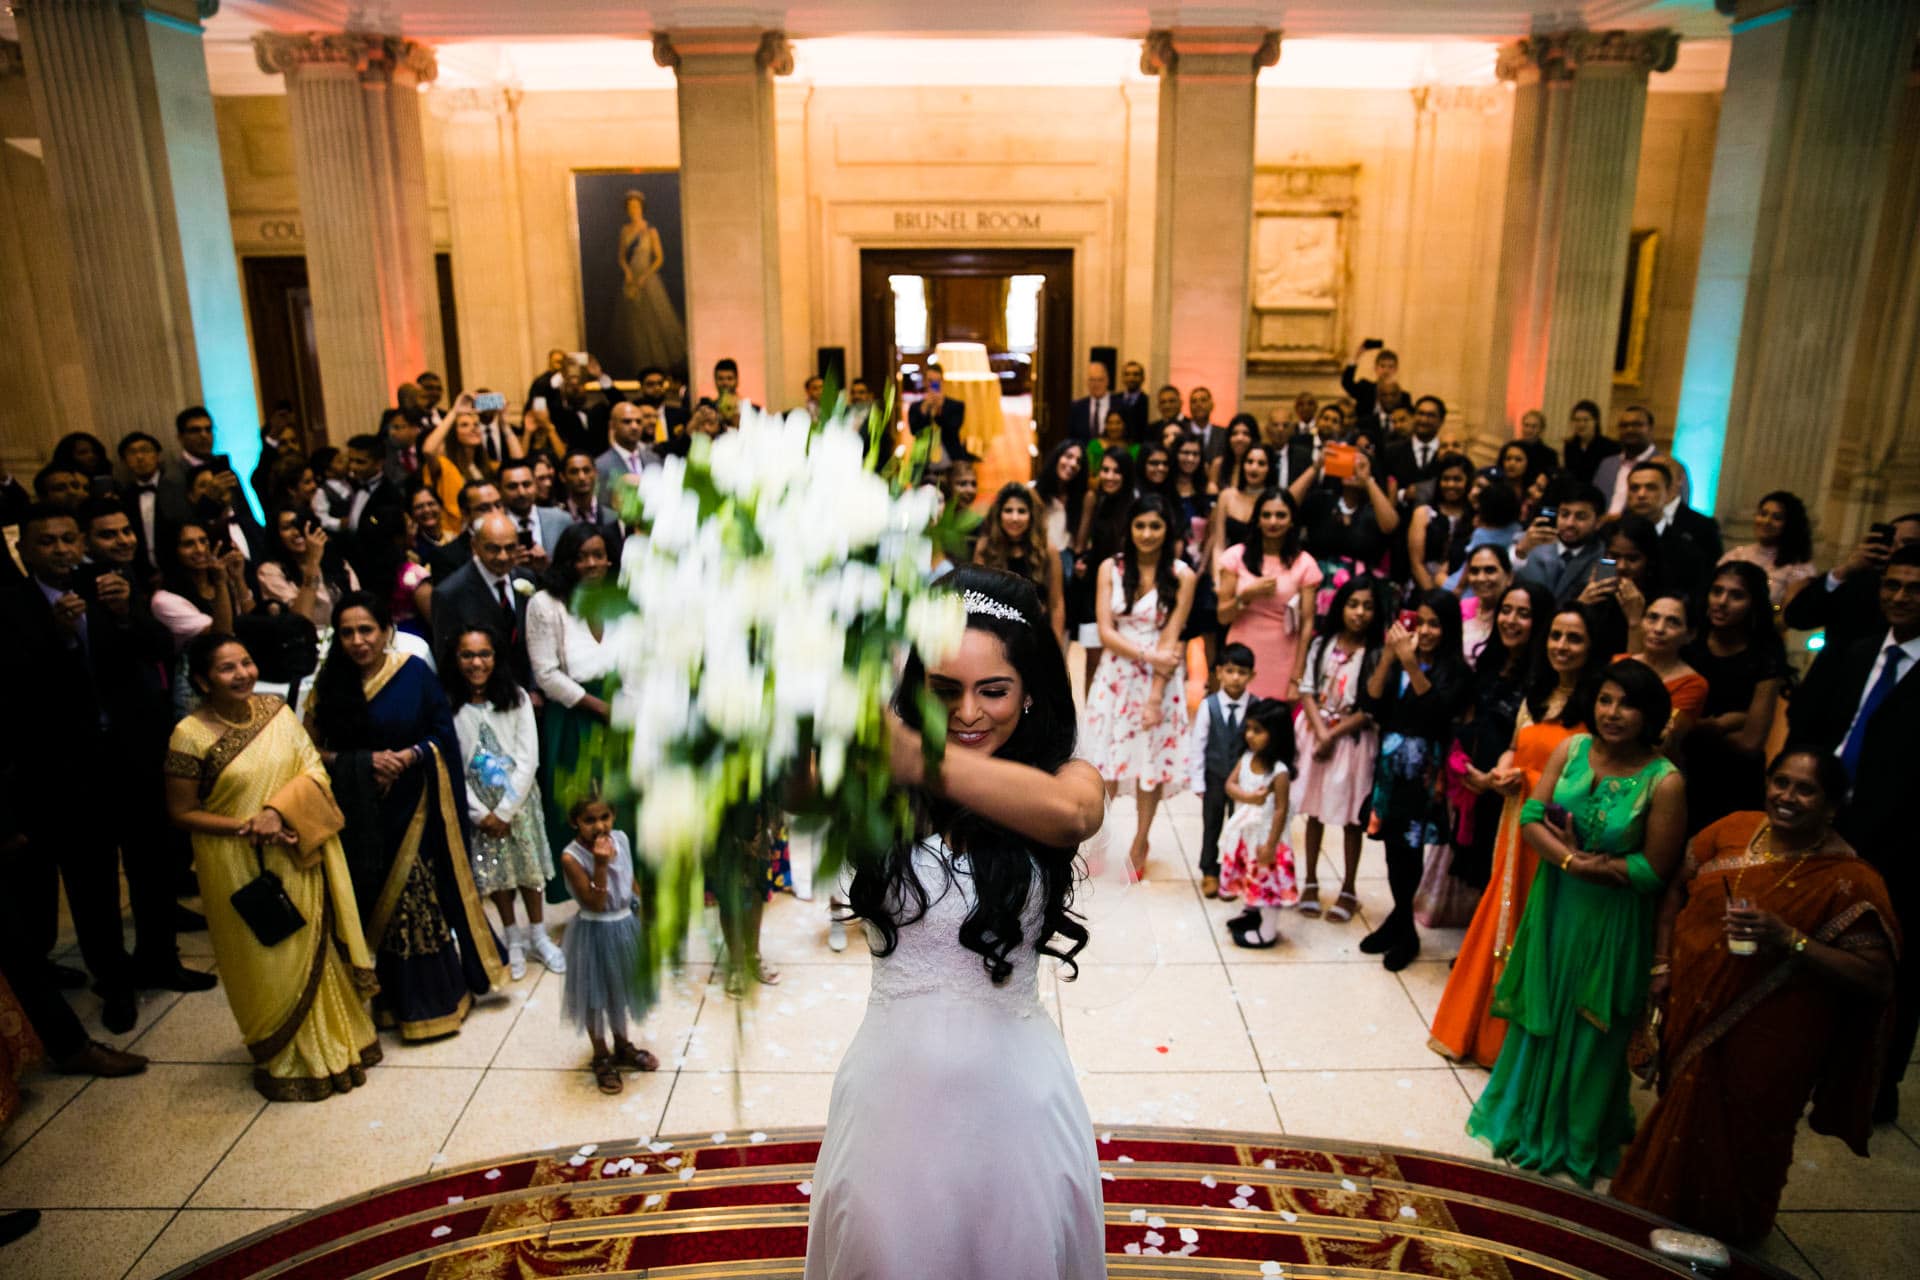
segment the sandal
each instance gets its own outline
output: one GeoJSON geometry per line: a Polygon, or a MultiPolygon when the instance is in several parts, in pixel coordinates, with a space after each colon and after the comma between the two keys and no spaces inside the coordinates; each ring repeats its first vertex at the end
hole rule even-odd
{"type": "Polygon", "coordinates": [[[1343,891],[1338,897],[1334,906],[1326,910],[1326,917],[1330,922],[1343,923],[1351,919],[1358,906],[1357,898],[1353,893],[1343,891]]]}
{"type": "Polygon", "coordinates": [[[1317,882],[1309,881],[1302,886],[1300,899],[1296,909],[1304,917],[1312,918],[1320,916],[1322,908],[1318,898],[1319,888],[1317,882]]]}
{"type": "Polygon", "coordinates": [[[613,1063],[622,1070],[642,1072],[652,1072],[657,1070],[659,1064],[656,1056],[651,1052],[628,1043],[617,1044],[611,1058],[613,1063]]]}
{"type": "Polygon", "coordinates": [[[609,1096],[623,1092],[624,1084],[611,1056],[595,1056],[590,1063],[590,1070],[594,1077],[600,1092],[609,1096]]]}

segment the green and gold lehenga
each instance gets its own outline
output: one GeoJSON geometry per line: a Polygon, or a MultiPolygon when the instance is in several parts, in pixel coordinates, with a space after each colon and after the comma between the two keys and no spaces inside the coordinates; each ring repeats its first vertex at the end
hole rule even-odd
{"type": "MultiPolygon", "coordinates": [[[[377,985],[340,839],[331,835],[308,853],[278,845],[264,847],[258,858],[249,840],[196,832],[192,837],[195,867],[222,986],[254,1064],[253,1083],[264,1096],[274,1101],[319,1100],[365,1082],[364,1069],[380,1060],[381,1049],[364,1001],[377,985]],[[234,892],[260,875],[261,862],[278,877],[307,924],[272,947],[263,946],[230,903],[234,892]]],[[[199,808],[226,817],[249,819],[304,779],[322,795],[329,788],[328,775],[312,742],[286,705],[277,698],[254,696],[246,723],[217,728],[191,715],[173,730],[166,762],[167,774],[196,782],[199,808]]]]}

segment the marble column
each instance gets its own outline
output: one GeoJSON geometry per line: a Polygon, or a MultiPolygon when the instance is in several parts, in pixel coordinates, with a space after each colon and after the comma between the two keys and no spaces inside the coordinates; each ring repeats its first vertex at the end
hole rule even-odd
{"type": "Polygon", "coordinates": [[[711,389],[711,369],[718,359],[731,356],[739,365],[741,394],[755,404],[779,403],[789,397],[783,364],[774,76],[791,74],[794,60],[784,33],[750,28],[689,28],[654,33],[655,62],[676,73],[691,384],[701,393],[711,389]]]}
{"type": "Polygon", "coordinates": [[[336,441],[374,430],[397,385],[441,364],[442,347],[427,195],[419,87],[433,80],[438,69],[432,49],[412,40],[363,32],[287,34],[262,32],[253,39],[260,69],[286,78],[328,436],[336,441]]]}
{"type": "Polygon", "coordinates": [[[1649,73],[1672,68],[1679,38],[1671,31],[1571,31],[1536,34],[1501,48],[1497,74],[1515,87],[1494,351],[1506,353],[1491,382],[1489,418],[1508,423],[1530,408],[1543,408],[1550,423],[1564,422],[1574,401],[1608,402],[1627,262],[1636,176],[1649,73]]]}
{"type": "Polygon", "coordinates": [[[56,397],[62,430],[89,429],[111,441],[135,428],[171,441],[174,414],[189,403],[205,403],[214,415],[218,445],[241,467],[257,455],[259,419],[200,25],[216,6],[187,0],[17,0],[13,6],[53,216],[31,251],[64,264],[83,377],[61,384],[56,397]]]}
{"type": "Polygon", "coordinates": [[[1278,62],[1282,34],[1266,29],[1185,27],[1152,31],[1143,45],[1142,72],[1159,77],[1158,144],[1155,172],[1155,259],[1151,375],[1153,383],[1172,382],[1186,392],[1201,384],[1213,391],[1216,421],[1224,421],[1241,408],[1248,341],[1256,99],[1255,82],[1260,69],[1278,62]]]}
{"type": "Polygon", "coordinates": [[[481,89],[435,90],[428,98],[429,109],[441,120],[440,137],[446,175],[454,293],[459,316],[460,365],[467,388],[501,391],[516,403],[529,361],[536,359],[525,248],[525,225],[521,199],[518,107],[523,94],[516,88],[498,86],[481,89]]]}
{"type": "MultiPolygon", "coordinates": [[[[1909,0],[1831,0],[1818,4],[1749,3],[1739,6],[1716,146],[1681,395],[1675,452],[1694,472],[1695,505],[1741,519],[1763,493],[1784,484],[1823,507],[1847,416],[1840,408],[1856,353],[1869,361],[1869,381],[1881,377],[1900,352],[1857,350],[1869,294],[1899,285],[1876,277],[1874,247],[1886,200],[1897,107],[1905,92],[1919,12],[1909,0]]],[[[1912,402],[1878,411],[1905,415],[1905,431],[1913,432],[1912,402]]],[[[1912,237],[1911,200],[1900,236],[1912,237]]]]}

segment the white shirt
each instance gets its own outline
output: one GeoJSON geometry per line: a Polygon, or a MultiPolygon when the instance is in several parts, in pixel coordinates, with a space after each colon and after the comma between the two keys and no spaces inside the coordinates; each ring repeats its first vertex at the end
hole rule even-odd
{"type": "Polygon", "coordinates": [[[492,574],[476,556],[471,562],[485,585],[488,593],[497,603],[501,594],[501,584],[506,583],[507,598],[510,602],[514,599],[513,585],[509,577],[503,577],[492,574]]]}
{"type": "Polygon", "coordinates": [[[564,706],[573,707],[587,694],[583,683],[608,674],[615,665],[614,653],[603,641],[594,637],[589,626],[549,592],[541,591],[529,600],[525,625],[527,646],[534,683],[546,697],[564,706]]]}
{"type": "Polygon", "coordinates": [[[1840,756],[1855,731],[1869,695],[1882,675],[1888,660],[1887,651],[1890,647],[1897,648],[1903,653],[1897,683],[1904,683],[1920,665],[1920,634],[1902,644],[1896,640],[1893,631],[1889,629],[1881,641],[1879,653],[1862,689],[1861,698],[1847,730],[1834,749],[1834,756],[1840,756]]]}
{"type": "Polygon", "coordinates": [[[1216,704],[1221,707],[1227,719],[1231,721],[1237,718],[1242,726],[1253,699],[1246,691],[1237,699],[1230,699],[1222,692],[1216,692],[1205,699],[1197,710],[1189,732],[1190,788],[1194,793],[1204,795],[1206,790],[1205,763],[1212,717],[1211,707],[1216,704]]]}
{"type": "MultiPolygon", "coordinates": [[[[1613,490],[1609,500],[1609,514],[1618,514],[1625,510],[1628,485],[1632,468],[1639,462],[1654,458],[1658,452],[1657,447],[1651,443],[1637,454],[1627,455],[1622,451],[1620,468],[1615,478],[1613,490]]],[[[1675,482],[1678,483],[1679,477],[1675,475],[1675,482]]]]}
{"type": "Polygon", "coordinates": [[[1437,454],[1438,448],[1437,438],[1433,440],[1423,442],[1416,437],[1410,441],[1417,468],[1424,469],[1429,465],[1437,454]]]}
{"type": "Polygon", "coordinates": [[[1662,510],[1661,518],[1655,523],[1656,533],[1663,534],[1668,529],[1677,510],[1682,502],[1682,498],[1676,495],[1662,510]]]}
{"type": "Polygon", "coordinates": [[[1095,397],[1090,395],[1090,438],[1097,439],[1103,434],[1105,421],[1108,414],[1111,398],[1108,394],[1095,397]]]}

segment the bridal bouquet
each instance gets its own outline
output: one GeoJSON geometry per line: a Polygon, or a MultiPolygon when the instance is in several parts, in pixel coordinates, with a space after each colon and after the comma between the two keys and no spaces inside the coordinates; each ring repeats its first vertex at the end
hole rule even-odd
{"type": "MultiPolygon", "coordinates": [[[[876,856],[912,831],[906,800],[890,788],[885,711],[905,645],[934,658],[956,647],[966,627],[962,602],[926,583],[933,547],[960,513],[936,521],[939,494],[915,485],[911,456],[884,478],[874,468],[887,414],[876,410],[865,445],[857,421],[844,415],[814,424],[803,410],[781,417],[743,404],[739,429],[711,438],[695,435],[689,453],[643,473],[623,500],[639,530],[625,545],[609,639],[618,653],[612,711],[619,761],[637,797],[637,848],[657,873],[651,908],[654,962],[669,961],[700,914],[706,887],[721,897],[722,912],[758,897],[765,885],[764,862],[779,811],[806,796],[807,819],[822,826],[819,873],[830,877],[848,860],[876,856]]],[[[946,713],[927,716],[929,753],[941,750],[946,713]]]]}

